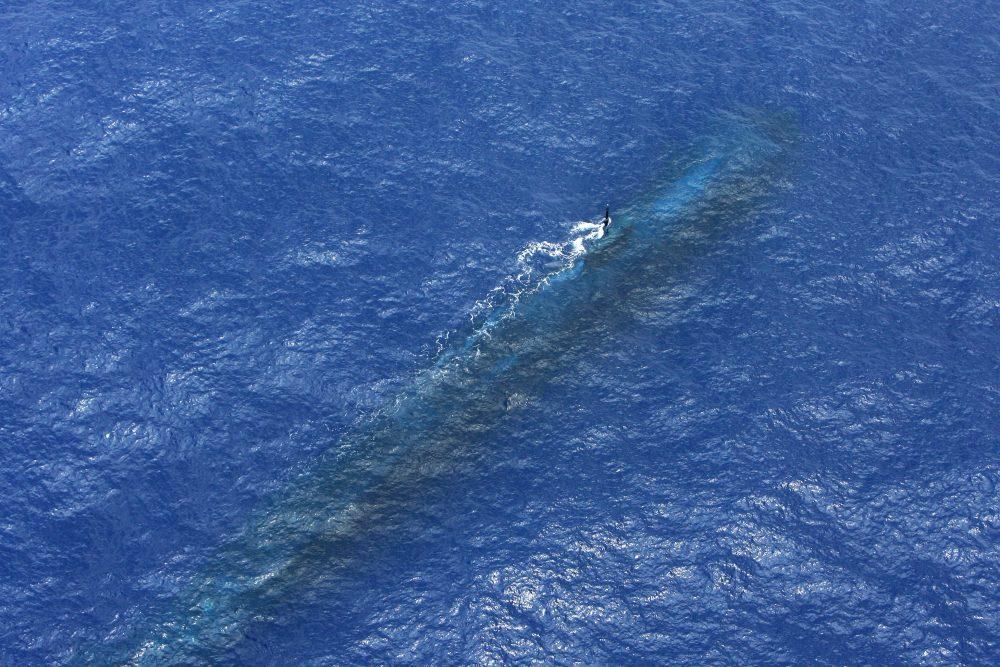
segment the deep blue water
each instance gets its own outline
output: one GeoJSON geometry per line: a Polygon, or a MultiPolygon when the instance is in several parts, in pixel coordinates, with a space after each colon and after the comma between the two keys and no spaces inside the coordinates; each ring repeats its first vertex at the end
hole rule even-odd
{"type": "Polygon", "coordinates": [[[259,664],[997,664],[1000,660],[1000,48],[1000,4],[947,2],[547,3],[6,1],[0,13],[0,664],[101,664],[128,655],[148,663],[259,664]],[[760,189],[746,206],[707,206],[677,224],[655,266],[613,274],[614,294],[563,325],[513,382],[488,385],[504,397],[500,416],[435,398],[435,427],[411,429],[422,450],[382,457],[367,425],[433,368],[441,350],[477,329],[530,268],[534,278],[568,261],[553,248],[581,235],[577,222],[621,210],[680,173],[720,132],[780,117],[785,147],[747,177],[760,189]],[[376,497],[354,505],[348,537],[315,539],[299,549],[293,574],[239,598],[239,623],[222,638],[190,628],[184,647],[166,628],[200,612],[184,606],[201,581],[222,587],[270,561],[238,540],[263,524],[294,533],[333,497],[351,505],[350,486],[361,468],[377,472],[376,497]]]}

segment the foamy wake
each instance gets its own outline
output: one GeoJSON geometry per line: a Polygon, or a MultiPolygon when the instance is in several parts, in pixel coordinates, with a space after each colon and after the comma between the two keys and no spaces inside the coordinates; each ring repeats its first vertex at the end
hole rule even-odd
{"type": "MultiPolygon", "coordinates": [[[[519,301],[524,295],[538,290],[552,276],[572,266],[578,257],[587,254],[587,242],[601,238],[604,234],[603,224],[589,221],[579,221],[569,229],[569,238],[563,242],[543,241],[531,242],[516,255],[515,272],[505,278],[482,299],[476,302],[469,312],[469,322],[473,332],[470,338],[489,338],[491,329],[514,313],[519,301]]],[[[446,349],[452,331],[438,336],[436,343],[438,356],[446,349]]]]}

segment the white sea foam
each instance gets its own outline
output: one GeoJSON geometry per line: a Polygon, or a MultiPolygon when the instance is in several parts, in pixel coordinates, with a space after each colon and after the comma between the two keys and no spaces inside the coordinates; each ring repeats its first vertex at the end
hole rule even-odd
{"type": "MultiPolygon", "coordinates": [[[[522,297],[526,294],[537,290],[552,276],[572,266],[577,259],[587,253],[587,242],[599,239],[604,236],[604,225],[589,221],[578,221],[571,226],[567,240],[561,241],[532,241],[519,251],[515,260],[515,270],[472,306],[468,316],[473,332],[467,340],[488,339],[492,328],[512,315],[522,297]]],[[[449,347],[448,342],[453,332],[449,331],[436,338],[436,354],[440,355],[449,347]]]]}

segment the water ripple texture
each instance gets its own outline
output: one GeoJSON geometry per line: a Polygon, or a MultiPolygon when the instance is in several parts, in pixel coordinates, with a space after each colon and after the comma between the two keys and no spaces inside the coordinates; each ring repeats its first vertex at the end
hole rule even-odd
{"type": "Polygon", "coordinates": [[[997,94],[998,2],[563,2],[205,2],[9,0],[0,11],[0,664],[652,664],[991,665],[1000,662],[1000,98],[997,94]],[[669,235],[644,238],[638,212],[669,221],[669,235]],[[615,218],[606,237],[598,222],[607,204],[615,218]]]}

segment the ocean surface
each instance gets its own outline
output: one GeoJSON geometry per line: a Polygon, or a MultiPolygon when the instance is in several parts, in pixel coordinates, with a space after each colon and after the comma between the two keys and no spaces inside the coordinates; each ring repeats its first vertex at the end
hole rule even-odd
{"type": "Polygon", "coordinates": [[[1000,2],[906,2],[425,2],[6,0],[0,6],[0,664],[445,665],[477,664],[710,665],[1000,665],[1000,2]],[[613,216],[679,179],[724,137],[780,126],[781,148],[725,188],[755,194],[737,206],[710,201],[675,222],[653,262],[607,268],[587,310],[559,319],[558,291],[519,315],[527,323],[493,346],[542,339],[514,374],[473,360],[500,312],[583,260],[607,204],[613,216]],[[452,357],[468,364],[461,391],[434,391],[428,379],[452,357]]]}

